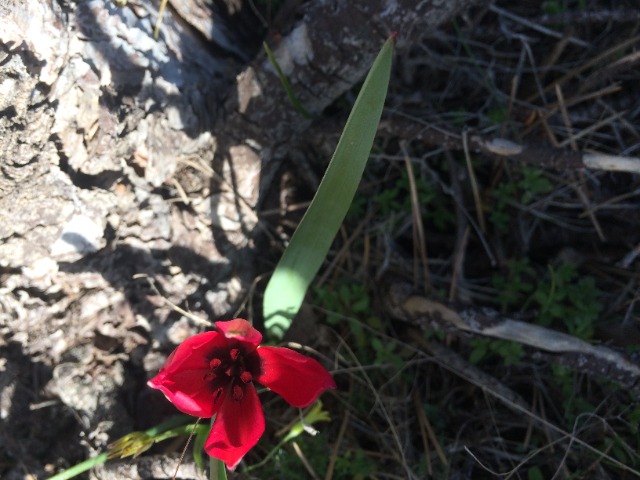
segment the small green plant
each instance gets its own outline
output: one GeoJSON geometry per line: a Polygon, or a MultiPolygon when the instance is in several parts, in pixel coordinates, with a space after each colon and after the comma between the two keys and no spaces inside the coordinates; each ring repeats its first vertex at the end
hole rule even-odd
{"type": "MultiPolygon", "coordinates": [[[[545,276],[537,275],[528,258],[508,260],[504,273],[493,275],[492,284],[497,292],[496,300],[502,312],[509,312],[514,310],[527,311],[533,308],[537,313],[534,321],[541,326],[564,329],[576,337],[586,340],[593,338],[596,322],[602,309],[599,299],[601,295],[592,276],[580,276],[575,265],[566,262],[555,267],[549,266],[545,276]]],[[[521,344],[506,341],[480,338],[470,342],[472,348],[469,359],[473,363],[478,363],[490,354],[500,355],[507,366],[519,363],[524,351],[521,344]]]]}
{"type": "Polygon", "coordinates": [[[472,349],[469,357],[469,361],[476,364],[491,354],[497,355],[502,358],[504,365],[515,365],[519,363],[523,357],[524,351],[523,347],[520,343],[509,341],[496,339],[478,338],[470,341],[472,349]]]}
{"type": "MultiPolygon", "coordinates": [[[[306,478],[301,466],[300,459],[293,449],[289,447],[283,447],[277,449],[276,453],[271,456],[268,462],[261,465],[260,469],[255,471],[255,478],[306,478]]],[[[327,448],[329,441],[324,434],[319,434],[315,436],[305,435],[295,440],[300,449],[304,454],[310,466],[315,472],[323,477],[327,463],[327,459],[330,453],[327,448]]]]}
{"type": "Polygon", "coordinates": [[[528,468],[527,473],[527,479],[530,480],[544,480],[545,476],[543,475],[542,471],[539,466],[535,465],[533,466],[528,468]]]}
{"type": "MultiPolygon", "coordinates": [[[[637,404],[632,407],[630,406],[630,410],[624,414],[624,418],[625,417],[630,427],[632,432],[637,435],[640,431],[640,405],[637,404]]],[[[640,437],[638,440],[640,441],[640,437]]]]}
{"type": "MultiPolygon", "coordinates": [[[[453,225],[455,218],[452,207],[446,196],[440,192],[439,187],[431,179],[416,175],[415,179],[417,195],[419,204],[426,206],[423,212],[423,218],[425,222],[429,222],[437,231],[445,231],[453,225]]],[[[402,170],[399,175],[392,179],[378,192],[374,195],[371,201],[372,206],[375,210],[377,216],[384,219],[391,218],[395,214],[410,214],[412,210],[411,199],[410,181],[406,170],[402,170]]],[[[362,218],[367,199],[364,195],[358,195],[354,200],[354,204],[350,212],[351,218],[362,218]]]]}
{"type": "Polygon", "coordinates": [[[544,14],[551,15],[555,15],[563,13],[567,10],[566,6],[566,2],[562,1],[554,0],[550,0],[542,2],[542,9],[544,14]]]}
{"type": "Polygon", "coordinates": [[[531,204],[537,196],[547,194],[553,189],[553,185],[547,177],[545,177],[542,171],[538,169],[530,167],[524,167],[522,170],[522,176],[517,185],[518,185],[521,197],[520,198],[520,202],[525,205],[531,204]]]}
{"type": "Polygon", "coordinates": [[[370,312],[370,301],[368,292],[365,286],[355,283],[343,281],[337,284],[334,288],[322,287],[313,289],[319,305],[327,310],[327,319],[328,323],[335,325],[339,324],[346,316],[356,316],[370,312]]]}
{"type": "Polygon", "coordinates": [[[370,308],[368,292],[364,286],[359,284],[353,283],[341,282],[334,289],[326,288],[317,288],[313,289],[319,305],[327,311],[327,322],[332,325],[339,325],[344,319],[353,318],[355,321],[350,322],[350,332],[354,339],[356,347],[359,351],[365,350],[369,342],[369,338],[358,318],[365,317],[370,308]]]}
{"type": "Polygon", "coordinates": [[[356,450],[354,451],[348,451],[342,456],[337,459],[335,470],[338,474],[332,478],[343,480],[357,480],[369,478],[374,471],[375,463],[365,456],[364,452],[360,450],[356,450]]]}
{"type": "Polygon", "coordinates": [[[388,364],[393,365],[398,371],[403,367],[404,360],[398,351],[398,344],[395,342],[384,342],[378,338],[371,338],[371,345],[375,353],[375,358],[374,363],[379,365],[388,364]]]}
{"type": "Polygon", "coordinates": [[[545,326],[561,324],[573,335],[585,340],[591,339],[594,333],[596,321],[602,309],[602,305],[599,300],[600,294],[593,277],[580,276],[575,266],[570,263],[564,263],[555,268],[550,266],[544,281],[538,283],[537,287],[532,296],[533,301],[539,309],[537,320],[540,324],[545,326]]]}
{"type": "Polygon", "coordinates": [[[497,105],[490,108],[487,112],[487,119],[490,125],[501,125],[507,121],[507,110],[505,106],[501,105],[497,105]]]}
{"type": "MultiPolygon", "coordinates": [[[[313,291],[317,301],[318,305],[327,311],[327,322],[331,325],[339,325],[345,317],[352,317],[359,318],[366,317],[370,310],[370,306],[369,293],[364,285],[357,283],[343,281],[337,284],[335,288],[314,288],[313,291]]],[[[361,326],[356,325],[352,330],[358,346],[366,344],[368,340],[365,336],[361,326]]]]}
{"type": "Polygon", "coordinates": [[[400,369],[404,361],[396,342],[385,342],[377,337],[372,337],[365,327],[369,327],[374,331],[383,331],[384,327],[380,318],[372,310],[369,292],[365,286],[360,284],[345,281],[339,283],[333,288],[322,287],[313,289],[318,306],[326,310],[326,318],[328,323],[332,325],[338,325],[346,319],[350,319],[349,334],[353,337],[358,356],[361,362],[372,363],[377,365],[390,364],[400,369]]]}
{"type": "Polygon", "coordinates": [[[541,6],[543,12],[548,15],[559,15],[572,12],[573,11],[584,11],[586,8],[586,2],[583,0],[579,0],[576,2],[570,2],[567,0],[548,0],[541,3],[543,4],[541,6]]]}
{"type": "Polygon", "coordinates": [[[497,296],[496,298],[501,310],[505,312],[522,305],[529,296],[535,290],[534,278],[535,280],[535,271],[528,258],[509,260],[506,264],[505,271],[492,277],[492,286],[497,290],[497,296]]]}
{"type": "Polygon", "coordinates": [[[551,369],[554,381],[560,390],[561,396],[563,400],[563,411],[568,428],[573,426],[578,415],[585,412],[594,412],[595,406],[588,402],[584,396],[580,394],[582,390],[578,384],[579,378],[579,374],[566,367],[558,365],[551,365],[551,369]]]}
{"type": "MultiPolygon", "coordinates": [[[[392,188],[383,190],[376,197],[376,203],[380,209],[380,214],[384,216],[394,211],[411,212],[410,185],[409,177],[406,170],[402,170],[400,174],[392,188]]],[[[418,198],[420,204],[432,206],[434,202],[437,192],[434,184],[418,175],[416,175],[416,189],[418,198]]]]}
{"type": "Polygon", "coordinates": [[[575,265],[566,262],[554,267],[549,266],[545,276],[538,275],[527,258],[508,261],[506,267],[506,272],[495,275],[492,279],[493,286],[497,291],[497,301],[503,312],[515,309],[525,311],[533,307],[537,312],[536,321],[539,325],[565,329],[571,334],[588,341],[593,336],[596,322],[602,309],[600,301],[601,293],[597,287],[593,277],[580,275],[575,265]]]}
{"type": "Polygon", "coordinates": [[[552,190],[553,186],[547,177],[546,178],[541,170],[531,167],[524,166],[514,179],[504,181],[497,185],[492,192],[493,204],[489,216],[490,221],[500,234],[508,232],[510,217],[511,219],[510,207],[518,203],[525,205],[529,205],[539,196],[548,193],[552,190]]]}

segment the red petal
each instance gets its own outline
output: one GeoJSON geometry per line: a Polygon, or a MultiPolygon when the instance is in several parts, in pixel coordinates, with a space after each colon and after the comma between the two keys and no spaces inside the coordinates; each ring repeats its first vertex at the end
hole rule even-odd
{"type": "Polygon", "coordinates": [[[218,331],[222,332],[227,339],[235,339],[244,345],[245,353],[248,353],[254,350],[260,343],[262,339],[260,332],[253,328],[249,322],[240,318],[229,321],[215,322],[218,331]]]}
{"type": "Polygon", "coordinates": [[[224,395],[228,381],[225,377],[225,385],[215,385],[215,381],[203,381],[204,377],[210,370],[192,370],[175,373],[169,378],[164,370],[146,383],[151,387],[162,391],[170,402],[179,410],[184,413],[198,417],[208,418],[213,416],[220,407],[224,400],[224,395]]]}
{"type": "Polygon", "coordinates": [[[164,368],[168,374],[182,370],[186,370],[209,369],[209,364],[215,352],[226,352],[228,349],[226,338],[215,331],[209,331],[188,338],[174,350],[165,363],[164,368]]]}
{"type": "Polygon", "coordinates": [[[213,416],[224,399],[219,397],[218,402],[214,402],[218,389],[227,385],[217,385],[210,380],[205,382],[205,376],[210,373],[209,361],[216,351],[226,352],[227,342],[225,337],[217,332],[206,332],[189,338],[179,345],[169,357],[157,376],[148,381],[148,385],[163,392],[168,399],[183,413],[206,418],[213,416]]]}
{"type": "Polygon", "coordinates": [[[311,404],[325,389],[336,389],[336,384],[328,371],[317,361],[287,348],[265,346],[258,348],[257,352],[262,362],[261,367],[261,375],[254,379],[282,396],[291,405],[302,408],[311,404]]]}
{"type": "Polygon", "coordinates": [[[233,396],[228,394],[216,417],[210,434],[205,445],[205,449],[208,454],[225,462],[228,468],[232,469],[240,462],[243,457],[258,441],[265,429],[265,423],[262,408],[255,387],[251,384],[247,384],[243,389],[243,396],[241,400],[234,400],[233,396]]]}

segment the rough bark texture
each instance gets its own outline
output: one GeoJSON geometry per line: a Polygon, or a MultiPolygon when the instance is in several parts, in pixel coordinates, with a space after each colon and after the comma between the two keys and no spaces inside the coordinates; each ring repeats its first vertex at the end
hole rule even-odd
{"type": "Polygon", "coordinates": [[[96,468],[90,475],[90,480],[111,480],[134,479],[147,480],[171,478],[177,473],[176,478],[184,479],[203,480],[207,480],[208,476],[198,468],[194,462],[180,462],[175,456],[159,455],[144,457],[133,463],[128,459],[107,463],[96,468]]]}
{"type": "MultiPolygon", "coordinates": [[[[240,303],[257,272],[269,269],[265,264],[256,269],[253,231],[258,223],[261,198],[274,183],[279,164],[309,124],[293,110],[273,70],[262,53],[245,67],[241,59],[253,57],[257,43],[239,48],[233,35],[234,10],[228,9],[221,24],[209,21],[192,28],[188,12],[176,10],[165,13],[159,42],[151,37],[157,12],[151,1],[141,0],[122,6],[101,0],[44,2],[0,0],[0,282],[0,441],[6,478],[25,478],[25,472],[41,476],[102,448],[120,434],[154,423],[165,402],[144,388],[145,377],[158,369],[168,351],[203,325],[169,307],[169,302],[207,318],[229,316],[240,303]]],[[[307,1],[280,23],[282,39],[272,45],[302,104],[316,115],[362,78],[385,38],[393,31],[399,32],[399,48],[409,44],[413,32],[434,28],[474,1],[385,0],[339,1],[307,1]]],[[[219,1],[211,8],[224,12],[219,1]]]]}
{"type": "MultiPolygon", "coordinates": [[[[410,42],[412,32],[419,32],[435,27],[472,2],[466,1],[397,0],[348,1],[324,1],[307,2],[301,9],[301,19],[273,50],[281,68],[291,83],[301,104],[312,114],[319,114],[338,97],[364,77],[385,39],[395,31],[399,36],[399,48],[406,47],[410,42]]],[[[238,173],[249,170],[256,173],[247,177],[253,181],[239,187],[238,192],[250,206],[256,205],[259,197],[272,182],[272,176],[277,167],[277,160],[285,156],[298,137],[310,124],[312,120],[305,120],[291,105],[274,69],[264,56],[260,56],[238,77],[237,96],[227,100],[225,111],[240,113],[223,119],[217,130],[220,138],[227,142],[218,150],[219,162],[229,157],[243,160],[233,167],[238,173]]]]}

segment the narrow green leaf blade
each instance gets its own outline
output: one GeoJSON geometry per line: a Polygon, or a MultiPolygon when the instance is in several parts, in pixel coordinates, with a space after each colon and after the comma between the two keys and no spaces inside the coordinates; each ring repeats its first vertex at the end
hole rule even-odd
{"type": "Polygon", "coordinates": [[[306,118],[311,119],[313,117],[302,105],[296,96],[286,76],[280,67],[275,56],[266,42],[263,42],[263,46],[272,65],[275,69],[279,77],[281,83],[295,110],[306,118]]]}
{"type": "Polygon", "coordinates": [[[390,76],[394,40],[393,36],[387,40],[375,61],[356,100],[333,156],[317,191],[309,207],[278,264],[266,288],[263,305],[266,328],[273,337],[281,338],[300,308],[308,287],[320,268],[341,225],[352,201],[360,181],[371,150],[384,105],[390,76]]]}

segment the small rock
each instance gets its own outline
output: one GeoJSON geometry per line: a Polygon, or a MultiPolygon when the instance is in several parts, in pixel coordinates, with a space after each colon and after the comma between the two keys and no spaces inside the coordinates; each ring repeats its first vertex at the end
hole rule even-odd
{"type": "Polygon", "coordinates": [[[102,247],[101,241],[103,236],[103,228],[92,219],[84,215],[74,215],[67,223],[64,227],[60,236],[54,243],[51,248],[51,255],[55,258],[62,259],[60,258],[68,259],[67,257],[77,254],[83,255],[96,251],[102,247]]]}

